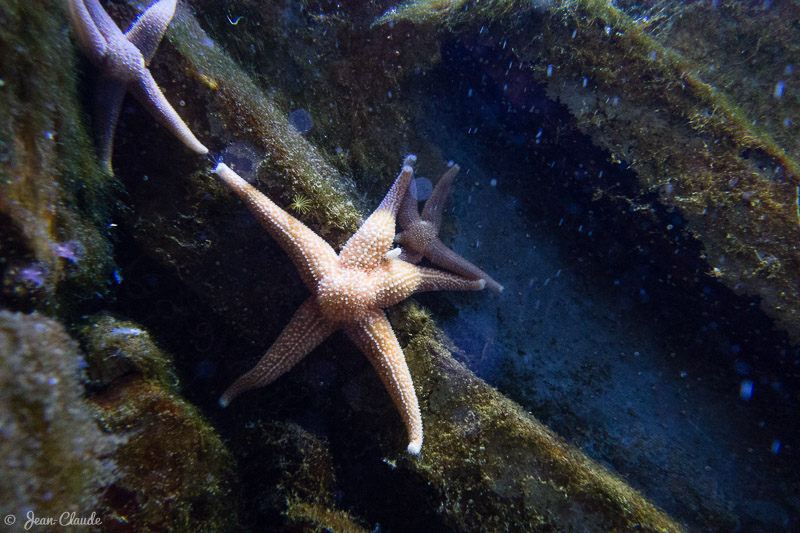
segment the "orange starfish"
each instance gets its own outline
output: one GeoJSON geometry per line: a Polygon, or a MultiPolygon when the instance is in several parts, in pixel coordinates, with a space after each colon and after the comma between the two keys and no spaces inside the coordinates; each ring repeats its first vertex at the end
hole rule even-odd
{"type": "Polygon", "coordinates": [[[422,420],[414,387],[402,350],[382,309],[399,302],[416,292],[440,290],[481,290],[486,285],[483,280],[471,280],[434,269],[415,266],[399,259],[400,249],[390,250],[394,236],[396,215],[410,182],[416,157],[406,156],[401,173],[379,206],[346,243],[339,254],[313,231],[278,206],[221,162],[214,172],[229,184],[291,258],[303,281],[313,294],[302,304],[289,323],[256,366],[233,383],[219,399],[223,407],[244,391],[269,384],[287,371],[337,329],[343,329],[351,340],[364,352],[379,374],[403,419],[409,435],[408,452],[419,455],[423,439],[422,420]]]}
{"type": "Polygon", "coordinates": [[[454,179],[461,168],[454,164],[440,179],[424,206],[421,217],[419,212],[416,199],[410,194],[406,196],[398,215],[398,220],[403,230],[394,240],[404,248],[400,258],[413,264],[419,263],[423,256],[436,265],[471,279],[484,279],[487,287],[497,292],[502,292],[504,288],[481,269],[445,246],[438,237],[444,206],[454,179]]]}

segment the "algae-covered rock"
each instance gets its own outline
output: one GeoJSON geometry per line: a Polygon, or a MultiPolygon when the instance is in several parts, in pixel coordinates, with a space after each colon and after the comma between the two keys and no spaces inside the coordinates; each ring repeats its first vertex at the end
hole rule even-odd
{"type": "MultiPolygon", "coordinates": [[[[800,56],[791,44],[797,37],[792,23],[799,13],[795,2],[776,2],[771,12],[739,2],[710,6],[691,1],[692,17],[683,13],[684,3],[675,3],[672,13],[657,3],[652,10],[635,19],[611,3],[599,0],[566,0],[551,2],[515,2],[496,0],[474,4],[457,0],[449,2],[427,1],[412,3],[376,19],[376,24],[413,24],[426,48],[436,51],[447,34],[469,39],[486,32],[483,46],[510,51],[511,65],[492,74],[500,78],[515,73],[508,81],[510,108],[519,113],[528,112],[513,93],[533,84],[545,84],[548,97],[567,105],[579,128],[616,160],[630,165],[637,173],[642,194],[655,194],[663,204],[678,208],[692,234],[703,243],[710,272],[736,292],[760,296],[762,309],[795,339],[800,338],[800,251],[795,244],[800,238],[800,171],[791,117],[798,111],[798,103],[782,97],[785,84],[800,56]],[[724,56],[743,59],[723,61],[716,48],[704,43],[711,27],[724,56]],[[775,21],[752,23],[752,14],[760,9],[759,15],[775,21]],[[747,35],[747,45],[740,42],[739,35],[747,35]]],[[[600,184],[597,196],[614,195],[600,184]]]]}
{"type": "MultiPolygon", "coordinates": [[[[420,461],[404,460],[397,464],[413,472],[435,489],[442,502],[441,508],[447,524],[459,531],[499,530],[576,531],[684,531],[685,527],[655,506],[621,478],[570,445],[531,415],[478,378],[452,357],[441,334],[423,311],[409,304],[393,314],[393,323],[402,336],[410,336],[409,345],[405,349],[420,399],[427,438],[420,461]]],[[[714,527],[731,524],[725,516],[708,516],[714,527]]]]}
{"type": "Polygon", "coordinates": [[[98,165],[78,94],[78,60],[68,35],[64,2],[51,0],[41,3],[11,0],[0,4],[0,173],[0,296],[11,307],[23,310],[41,309],[53,313],[66,313],[79,301],[105,293],[113,267],[106,230],[116,185],[113,177],[103,174],[98,165]]]}
{"type": "Polygon", "coordinates": [[[160,385],[141,376],[129,376],[118,381],[105,393],[92,399],[99,410],[99,421],[105,430],[126,440],[113,455],[122,475],[107,490],[102,503],[104,508],[103,523],[107,531],[238,531],[237,507],[233,499],[234,473],[232,457],[214,430],[194,407],[160,385]]]}
{"type": "Polygon", "coordinates": [[[173,368],[171,358],[155,344],[148,331],[139,324],[106,314],[90,316],[87,324],[81,328],[81,335],[87,347],[87,372],[90,382],[95,386],[106,387],[127,374],[137,373],[170,391],[177,392],[178,381],[173,368]]]}
{"type": "Polygon", "coordinates": [[[249,507],[258,509],[263,520],[274,522],[277,514],[283,515],[289,527],[302,531],[315,531],[324,530],[343,533],[366,533],[367,529],[358,520],[345,511],[337,508],[336,501],[337,484],[334,469],[334,460],[326,443],[296,424],[281,422],[265,422],[249,425],[242,431],[238,444],[237,454],[243,463],[249,465],[243,480],[253,491],[246,498],[252,501],[249,507]]]}
{"type": "Polygon", "coordinates": [[[107,488],[102,503],[104,527],[110,531],[233,531],[238,527],[234,487],[236,478],[232,456],[214,429],[198,410],[179,395],[178,382],[170,355],[158,347],[140,324],[104,314],[90,316],[80,331],[87,353],[89,385],[104,391],[91,399],[98,410],[98,421],[106,431],[123,441],[113,455],[121,475],[107,488]]]}
{"type": "Polygon", "coordinates": [[[118,476],[115,463],[111,458],[118,439],[101,430],[95,419],[95,409],[84,397],[80,379],[84,364],[76,344],[58,323],[37,314],[29,315],[0,311],[0,512],[3,516],[14,515],[21,524],[29,511],[41,518],[59,517],[64,513],[74,512],[79,517],[87,518],[98,511],[104,488],[118,476]]]}

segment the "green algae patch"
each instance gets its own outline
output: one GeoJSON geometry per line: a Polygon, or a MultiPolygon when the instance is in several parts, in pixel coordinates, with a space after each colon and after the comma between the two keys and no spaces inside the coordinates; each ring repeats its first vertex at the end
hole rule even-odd
{"type": "Polygon", "coordinates": [[[458,531],[513,530],[520,524],[528,524],[531,530],[556,531],[579,531],[583,530],[677,532],[686,528],[660,510],[623,480],[570,445],[518,405],[486,384],[453,358],[447,346],[449,342],[424,312],[413,304],[404,304],[390,314],[399,338],[409,341],[404,348],[420,401],[425,431],[425,439],[419,460],[410,456],[397,462],[399,468],[410,470],[438,492],[446,522],[458,531]]]}
{"type": "Polygon", "coordinates": [[[40,518],[59,517],[64,513],[75,512],[76,516],[86,518],[99,509],[102,489],[114,481],[118,474],[112,456],[119,440],[100,430],[95,420],[95,409],[83,396],[80,371],[83,362],[76,344],[58,323],[36,314],[29,315],[0,311],[0,495],[0,512],[3,516],[14,515],[21,525],[28,510],[40,518]]]}
{"type": "Polygon", "coordinates": [[[160,385],[139,375],[132,375],[119,380],[107,392],[91,399],[99,411],[99,422],[106,431],[124,440],[113,455],[122,475],[106,490],[102,503],[104,528],[109,531],[240,531],[233,489],[235,480],[234,459],[214,430],[196,408],[160,385]]]}
{"type": "MultiPolygon", "coordinates": [[[[800,252],[797,245],[800,234],[798,203],[800,172],[795,146],[797,136],[776,129],[777,117],[770,112],[764,127],[757,119],[766,106],[762,97],[754,100],[753,91],[736,91],[735,71],[725,76],[725,66],[713,56],[681,55],[673,51],[675,42],[661,42],[648,32],[648,18],[634,20],[623,11],[604,1],[518,2],[511,11],[507,2],[499,1],[462,5],[458,2],[423,2],[393,11],[378,19],[377,23],[411,23],[429,32],[424,39],[433,50],[443,32],[471,36],[489,27],[516,56],[516,67],[529,73],[531,79],[546,85],[549,97],[566,105],[575,118],[577,126],[618,161],[625,162],[637,172],[643,193],[655,193],[663,204],[679,208],[693,234],[703,243],[710,272],[735,291],[760,296],[763,310],[795,339],[800,338],[800,252]],[[719,72],[710,77],[719,87],[706,83],[704,72],[719,72]]],[[[768,56],[755,74],[762,86],[774,87],[774,71],[784,63],[768,56]]],[[[764,24],[754,29],[746,13],[726,6],[727,25],[736,24],[763,32],[773,32],[773,25],[764,24]]],[[[683,38],[685,43],[705,39],[705,33],[683,38]]],[[[791,112],[791,103],[772,106],[791,112]]],[[[778,24],[782,36],[789,35],[790,30],[778,24]]]]}
{"type": "Polygon", "coordinates": [[[12,307],[23,310],[37,309],[62,314],[69,312],[76,298],[83,299],[105,292],[113,265],[110,244],[103,228],[107,224],[116,184],[112,177],[104,174],[97,163],[91,138],[83,126],[86,121],[78,98],[77,57],[66,30],[67,17],[61,2],[51,1],[40,3],[11,1],[0,4],[0,73],[0,243],[2,296],[12,307]]]}

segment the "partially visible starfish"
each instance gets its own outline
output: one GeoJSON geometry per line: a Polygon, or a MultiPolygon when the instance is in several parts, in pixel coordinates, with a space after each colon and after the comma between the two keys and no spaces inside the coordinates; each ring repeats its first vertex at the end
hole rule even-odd
{"type": "Polygon", "coordinates": [[[482,270],[444,245],[438,236],[445,203],[455,177],[461,168],[454,164],[440,179],[424,206],[421,217],[418,210],[417,201],[412,194],[407,194],[398,215],[398,220],[404,231],[395,236],[395,241],[403,247],[402,259],[413,264],[419,263],[423,256],[436,265],[471,279],[484,279],[487,287],[497,292],[503,292],[503,287],[482,270]]]}
{"type": "Polygon", "coordinates": [[[409,436],[408,452],[419,455],[423,438],[422,420],[414,387],[402,350],[382,309],[402,301],[415,292],[445,290],[481,290],[486,285],[483,280],[471,280],[435,269],[418,267],[398,259],[400,249],[390,250],[395,232],[396,215],[413,175],[414,156],[408,156],[397,179],[379,206],[346,243],[339,254],[318,235],[278,206],[221,162],[214,172],[229,184],[291,258],[305,284],[314,293],[300,307],[286,327],[256,366],[233,383],[219,399],[223,407],[244,391],[269,384],[287,371],[337,329],[343,329],[351,340],[363,351],[375,368],[404,420],[409,436]]]}
{"type": "Polygon", "coordinates": [[[80,47],[89,58],[102,72],[97,98],[96,126],[100,133],[99,146],[99,156],[108,171],[112,173],[111,160],[113,138],[125,93],[129,90],[157,120],[195,152],[204,154],[209,151],[195,136],[166,99],[149,71],[148,66],[166,29],[173,17],[177,0],[157,0],[138,18],[124,35],[97,0],[67,0],[70,15],[77,34],[80,47]]]}

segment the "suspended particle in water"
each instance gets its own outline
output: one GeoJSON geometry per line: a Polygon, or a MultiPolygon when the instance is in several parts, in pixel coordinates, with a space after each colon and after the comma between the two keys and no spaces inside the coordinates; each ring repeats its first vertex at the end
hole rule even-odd
{"type": "Polygon", "coordinates": [[[311,115],[306,109],[295,109],[288,115],[288,124],[301,134],[305,134],[313,128],[313,120],[311,115]]]}
{"type": "Polygon", "coordinates": [[[753,381],[746,379],[741,381],[740,388],[740,397],[746,401],[748,401],[752,398],[753,390],[753,381]]]}
{"type": "Polygon", "coordinates": [[[259,166],[264,162],[264,155],[254,147],[248,143],[243,141],[237,141],[225,147],[220,154],[219,160],[224,163],[240,175],[243,179],[249,183],[253,183],[256,177],[259,166]]]}
{"type": "Polygon", "coordinates": [[[782,97],[785,89],[785,82],[781,80],[776,83],[774,90],[774,97],[778,99],[782,97]]]}
{"type": "Polygon", "coordinates": [[[409,191],[413,198],[420,202],[426,200],[432,195],[433,187],[432,183],[429,179],[422,177],[418,177],[411,182],[409,191]]]}

